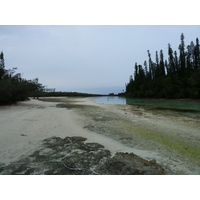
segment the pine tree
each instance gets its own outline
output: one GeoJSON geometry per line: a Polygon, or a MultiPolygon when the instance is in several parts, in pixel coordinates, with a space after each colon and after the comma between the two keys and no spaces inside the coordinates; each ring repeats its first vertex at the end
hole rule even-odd
{"type": "Polygon", "coordinates": [[[168,57],[169,63],[169,73],[171,74],[175,72],[175,66],[174,62],[173,51],[170,44],[168,44],[168,51],[169,59],[168,57]]]}
{"type": "Polygon", "coordinates": [[[192,69],[194,69],[195,57],[194,56],[195,46],[193,41],[191,41],[190,46],[190,50],[191,58],[190,62],[192,66],[192,69]]]}
{"type": "Polygon", "coordinates": [[[186,64],[185,63],[185,46],[184,39],[184,35],[182,32],[181,37],[181,44],[179,45],[180,57],[180,64],[181,74],[183,74],[184,73],[186,64]]]}
{"type": "Polygon", "coordinates": [[[137,63],[135,63],[135,67],[134,80],[136,80],[138,75],[138,68],[137,63]]]}
{"type": "Polygon", "coordinates": [[[1,52],[0,57],[0,80],[6,72],[5,71],[5,65],[4,60],[4,56],[3,52],[1,52]]]}
{"type": "Polygon", "coordinates": [[[187,46],[186,60],[186,65],[189,73],[191,71],[192,67],[192,50],[190,45],[187,46]]]}
{"type": "Polygon", "coordinates": [[[185,50],[184,36],[185,35],[181,34],[181,44],[179,45],[179,49],[180,55],[175,50],[174,53],[169,43],[168,46],[168,59],[164,59],[163,51],[160,49],[160,58],[156,50],[155,62],[152,61],[150,52],[151,51],[147,50],[148,54],[148,65],[146,61],[144,63],[144,68],[136,63],[135,62],[134,75],[134,80],[131,78],[130,82],[126,86],[128,94],[133,97],[152,97],[157,98],[161,97],[170,98],[200,98],[200,50],[198,37],[196,40],[196,46],[192,41],[185,50]]]}
{"type": "Polygon", "coordinates": [[[196,44],[194,50],[194,68],[196,69],[200,69],[200,54],[199,41],[197,37],[196,40],[196,44]]]}
{"type": "Polygon", "coordinates": [[[160,67],[159,62],[158,53],[156,50],[156,61],[155,74],[155,78],[158,78],[160,75],[160,67]]]}
{"type": "Polygon", "coordinates": [[[164,51],[160,50],[160,71],[161,75],[165,75],[164,61],[164,57],[163,52],[164,51]]]}
{"type": "Polygon", "coordinates": [[[152,78],[152,64],[151,55],[149,51],[150,50],[147,50],[149,59],[149,74],[151,80],[152,78]]]}
{"type": "Polygon", "coordinates": [[[178,52],[174,51],[174,59],[175,71],[178,71],[179,69],[179,63],[177,53],[178,52]]]}
{"type": "Polygon", "coordinates": [[[145,59],[144,64],[145,74],[146,78],[148,76],[148,72],[147,63],[145,59]]]}

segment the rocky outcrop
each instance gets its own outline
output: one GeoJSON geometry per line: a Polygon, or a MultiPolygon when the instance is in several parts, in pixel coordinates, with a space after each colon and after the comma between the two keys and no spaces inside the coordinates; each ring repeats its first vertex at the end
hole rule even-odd
{"type": "Polygon", "coordinates": [[[41,142],[40,148],[30,155],[24,157],[19,160],[8,165],[2,164],[0,166],[0,174],[31,174],[35,175],[39,174],[54,175],[160,175],[166,173],[164,169],[154,161],[148,161],[143,159],[132,153],[117,153],[112,157],[110,151],[105,149],[101,144],[95,143],[86,143],[86,138],[80,137],[67,137],[63,139],[59,137],[52,137],[46,139],[41,142]]]}

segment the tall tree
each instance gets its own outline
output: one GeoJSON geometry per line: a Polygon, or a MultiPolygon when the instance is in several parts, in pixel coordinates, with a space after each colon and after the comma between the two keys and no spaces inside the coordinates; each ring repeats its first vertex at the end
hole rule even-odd
{"type": "Polygon", "coordinates": [[[150,50],[147,50],[149,59],[149,72],[150,80],[152,77],[152,62],[151,55],[149,51],[150,50]]]}
{"type": "Polygon", "coordinates": [[[170,44],[168,44],[168,51],[169,59],[168,57],[169,63],[169,72],[170,74],[175,72],[175,66],[174,62],[173,51],[170,44]]]}
{"type": "Polygon", "coordinates": [[[199,41],[197,37],[196,40],[196,44],[194,50],[194,68],[196,69],[200,69],[200,54],[199,41]]]}
{"type": "Polygon", "coordinates": [[[165,75],[164,61],[164,57],[163,52],[164,51],[160,50],[160,71],[161,75],[165,75]]]}
{"type": "Polygon", "coordinates": [[[192,65],[192,49],[190,45],[187,46],[186,60],[186,64],[188,71],[189,72],[190,72],[193,66],[192,65]]]}
{"type": "Polygon", "coordinates": [[[146,78],[148,76],[148,72],[147,63],[145,59],[144,64],[145,74],[146,78]]]}
{"type": "Polygon", "coordinates": [[[175,71],[178,71],[179,69],[179,62],[178,58],[177,53],[178,52],[174,51],[174,59],[175,71]]]}
{"type": "Polygon", "coordinates": [[[138,76],[138,68],[137,63],[135,63],[135,67],[134,80],[136,80],[138,76]]]}
{"type": "Polygon", "coordinates": [[[0,80],[2,78],[5,73],[5,68],[4,70],[5,66],[4,60],[4,56],[3,52],[1,52],[0,57],[0,80]]]}
{"type": "Polygon", "coordinates": [[[194,69],[195,57],[194,56],[195,46],[193,41],[192,40],[190,44],[190,48],[191,60],[190,61],[193,69],[194,69]]]}
{"type": "Polygon", "coordinates": [[[158,53],[156,50],[155,62],[152,61],[150,51],[148,50],[148,58],[149,63],[144,62],[144,69],[141,65],[135,64],[134,81],[132,78],[127,85],[127,91],[130,96],[135,97],[153,97],[155,98],[159,97],[172,98],[200,98],[200,50],[198,37],[196,40],[196,46],[192,41],[185,50],[184,36],[185,35],[181,34],[181,42],[179,46],[179,50],[180,54],[175,51],[173,52],[170,44],[168,44],[168,59],[164,59],[163,51],[160,49],[160,57],[158,57],[158,53]],[[149,66],[149,71],[147,70],[149,66]]]}
{"type": "Polygon", "coordinates": [[[182,32],[180,39],[181,37],[181,44],[179,45],[180,57],[180,64],[181,72],[183,75],[185,68],[186,64],[185,63],[185,47],[184,38],[185,38],[183,33],[182,32]]]}
{"type": "Polygon", "coordinates": [[[155,78],[158,78],[160,75],[160,67],[159,60],[158,53],[156,50],[156,61],[155,74],[155,78]]]}

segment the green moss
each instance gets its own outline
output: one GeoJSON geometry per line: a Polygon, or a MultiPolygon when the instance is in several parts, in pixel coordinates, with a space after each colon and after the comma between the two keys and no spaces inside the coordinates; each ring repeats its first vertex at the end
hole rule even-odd
{"type": "Polygon", "coordinates": [[[200,163],[200,147],[190,142],[184,141],[181,139],[173,137],[166,137],[165,135],[161,141],[162,144],[171,149],[177,151],[180,155],[188,158],[200,163]]]}
{"type": "Polygon", "coordinates": [[[135,126],[128,124],[123,124],[123,125],[119,123],[115,125],[122,128],[127,132],[129,136],[136,137],[138,140],[150,142],[150,143],[155,145],[151,145],[152,149],[160,147],[164,148],[170,152],[172,151],[178,153],[180,156],[188,158],[192,160],[193,161],[200,163],[200,146],[189,141],[189,142],[183,139],[184,138],[179,138],[175,136],[171,135],[148,129],[143,127],[135,126]]]}

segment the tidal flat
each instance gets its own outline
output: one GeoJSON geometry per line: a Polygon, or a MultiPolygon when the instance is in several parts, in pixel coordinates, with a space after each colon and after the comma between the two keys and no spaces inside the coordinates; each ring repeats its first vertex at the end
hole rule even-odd
{"type": "Polygon", "coordinates": [[[199,144],[200,138],[200,119],[197,117],[183,115],[173,110],[149,108],[140,106],[128,105],[94,104],[99,108],[94,109],[86,104],[82,102],[81,105],[85,105],[85,107],[78,107],[78,102],[76,112],[83,116],[82,121],[84,128],[109,137],[129,148],[141,150],[138,155],[148,160],[154,159],[161,165],[173,171],[174,174],[200,174],[200,148],[199,144]]]}
{"type": "Polygon", "coordinates": [[[0,144],[0,174],[107,174],[138,174],[192,174],[196,175],[200,174],[200,149],[199,145],[200,137],[200,119],[187,116],[181,116],[164,110],[154,109],[146,109],[145,107],[129,105],[111,105],[96,103],[90,98],[81,98],[49,97],[38,100],[31,99],[31,101],[21,102],[16,105],[4,107],[0,107],[0,121],[2,134],[0,144]],[[12,122],[9,125],[5,122],[12,122]]]}

